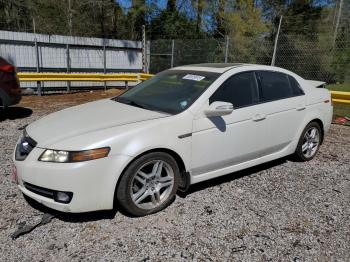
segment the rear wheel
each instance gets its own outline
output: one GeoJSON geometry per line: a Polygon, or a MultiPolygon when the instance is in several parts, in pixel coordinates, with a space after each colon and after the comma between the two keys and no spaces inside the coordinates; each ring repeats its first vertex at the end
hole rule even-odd
{"type": "Polygon", "coordinates": [[[315,122],[310,122],[305,128],[299,140],[297,148],[294,155],[298,161],[308,161],[314,158],[319,149],[322,138],[322,134],[320,125],[319,124],[315,122]]]}
{"type": "Polygon", "coordinates": [[[143,216],[157,212],[168,206],[174,198],[179,185],[179,169],[176,162],[173,157],[165,153],[159,152],[155,152],[143,156],[135,160],[126,170],[122,176],[116,192],[117,200],[122,209],[133,216],[143,216]]]}

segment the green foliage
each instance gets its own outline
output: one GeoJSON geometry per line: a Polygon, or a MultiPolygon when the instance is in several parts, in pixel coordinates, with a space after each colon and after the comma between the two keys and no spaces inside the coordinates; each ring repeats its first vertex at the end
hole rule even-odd
{"type": "Polygon", "coordinates": [[[350,92],[350,83],[347,83],[343,84],[335,84],[327,85],[327,88],[330,90],[337,91],[350,92]]]}
{"type": "Polygon", "coordinates": [[[231,12],[224,13],[223,19],[224,21],[223,25],[225,29],[224,30],[229,38],[231,45],[229,56],[229,61],[257,63],[258,58],[256,55],[267,50],[260,50],[266,47],[262,42],[263,35],[269,33],[270,23],[261,19],[261,10],[255,7],[252,0],[237,0],[232,8],[231,12]]]}
{"type": "Polygon", "coordinates": [[[171,12],[173,11],[167,10],[162,11],[159,15],[153,18],[151,22],[149,27],[148,34],[151,39],[196,39],[205,37],[207,35],[202,31],[197,31],[197,26],[195,21],[189,20],[185,15],[180,13],[177,11],[171,12]]]}

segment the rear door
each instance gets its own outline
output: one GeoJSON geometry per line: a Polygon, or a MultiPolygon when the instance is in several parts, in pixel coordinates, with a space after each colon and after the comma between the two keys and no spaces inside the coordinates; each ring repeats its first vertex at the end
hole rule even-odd
{"type": "Polygon", "coordinates": [[[268,140],[270,144],[271,151],[270,153],[278,152],[291,143],[296,134],[305,115],[306,103],[305,95],[298,83],[292,76],[280,72],[270,71],[258,71],[258,77],[260,85],[261,97],[261,103],[265,104],[264,109],[264,113],[266,116],[266,121],[268,128],[268,140]]]}

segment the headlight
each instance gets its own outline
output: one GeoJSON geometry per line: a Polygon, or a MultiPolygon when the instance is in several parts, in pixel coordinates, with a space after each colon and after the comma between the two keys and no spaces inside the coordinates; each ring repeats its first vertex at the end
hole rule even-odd
{"type": "Polygon", "coordinates": [[[109,146],[104,148],[102,148],[80,151],[67,151],[57,150],[47,149],[43,152],[39,158],[39,161],[48,162],[67,163],[76,162],[87,161],[107,157],[110,150],[109,146]]]}

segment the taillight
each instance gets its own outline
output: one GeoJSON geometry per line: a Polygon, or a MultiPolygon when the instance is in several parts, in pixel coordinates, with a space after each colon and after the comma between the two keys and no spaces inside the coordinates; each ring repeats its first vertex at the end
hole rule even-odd
{"type": "Polygon", "coordinates": [[[13,72],[15,71],[15,67],[9,64],[5,64],[7,65],[0,66],[0,71],[7,72],[13,72]]]}

